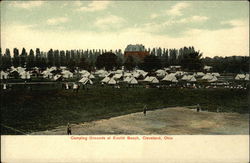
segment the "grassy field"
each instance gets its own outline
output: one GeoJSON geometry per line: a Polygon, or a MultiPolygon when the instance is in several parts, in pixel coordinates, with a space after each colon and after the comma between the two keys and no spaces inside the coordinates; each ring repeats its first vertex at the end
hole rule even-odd
{"type": "MultiPolygon", "coordinates": [[[[25,132],[26,133],[50,129],[62,125],[66,125],[68,122],[73,123],[77,123],[112,117],[140,111],[142,111],[143,106],[146,104],[149,109],[154,109],[172,106],[186,106],[199,104],[204,110],[215,111],[219,107],[221,111],[228,112],[248,113],[248,90],[211,89],[183,89],[173,88],[169,89],[145,88],[128,88],[115,89],[111,87],[101,87],[91,88],[87,90],[80,89],[78,93],[71,90],[64,90],[60,89],[60,85],[39,86],[31,90],[20,88],[1,92],[1,124],[3,124],[25,132]]],[[[19,134],[5,128],[1,126],[1,134],[19,134]]]]}

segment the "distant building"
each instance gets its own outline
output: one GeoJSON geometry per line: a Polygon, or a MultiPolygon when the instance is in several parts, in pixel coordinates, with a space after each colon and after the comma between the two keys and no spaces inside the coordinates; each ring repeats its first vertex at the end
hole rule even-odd
{"type": "Polygon", "coordinates": [[[145,45],[140,44],[132,45],[131,44],[127,46],[124,52],[124,56],[126,57],[127,56],[131,56],[129,55],[134,56],[136,56],[140,58],[144,58],[145,56],[149,55],[149,52],[147,51],[146,50],[144,46],[145,45]]]}

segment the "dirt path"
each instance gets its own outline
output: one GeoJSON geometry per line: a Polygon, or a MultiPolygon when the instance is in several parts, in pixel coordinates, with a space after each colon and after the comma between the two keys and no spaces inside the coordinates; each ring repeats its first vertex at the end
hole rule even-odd
{"type": "MultiPolygon", "coordinates": [[[[194,110],[189,109],[181,107],[175,107],[152,111],[148,111],[145,117],[142,112],[130,114],[113,118],[84,123],[80,124],[76,124],[72,125],[72,134],[81,135],[122,134],[128,134],[132,135],[136,134],[147,135],[153,134],[176,135],[214,135],[221,134],[225,135],[230,134],[249,134],[249,114],[227,113],[221,113],[207,112],[203,111],[198,113],[194,110]]],[[[66,135],[66,126],[61,126],[51,130],[31,133],[37,135],[66,135]]]]}

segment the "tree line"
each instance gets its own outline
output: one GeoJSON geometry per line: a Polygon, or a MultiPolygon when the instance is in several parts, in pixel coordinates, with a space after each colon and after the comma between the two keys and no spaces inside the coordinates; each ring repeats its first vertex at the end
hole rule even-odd
{"type": "Polygon", "coordinates": [[[249,68],[249,57],[226,57],[202,58],[202,54],[198,50],[197,52],[193,46],[191,47],[184,47],[179,49],[155,48],[152,49],[148,48],[147,51],[150,54],[142,59],[135,56],[130,55],[126,57],[123,54],[121,48],[114,51],[107,51],[106,49],[92,50],[55,50],[51,49],[47,52],[40,51],[38,47],[36,50],[30,49],[28,53],[24,47],[21,52],[21,54],[17,48],[13,48],[13,55],[11,55],[10,51],[7,47],[3,55],[1,47],[0,49],[0,70],[6,70],[12,66],[17,67],[25,67],[29,70],[35,67],[37,67],[43,70],[49,67],[55,66],[57,67],[64,66],[68,67],[72,72],[77,67],[81,69],[92,70],[96,68],[105,68],[106,70],[110,70],[119,68],[123,67],[128,70],[131,70],[137,67],[145,70],[150,71],[169,66],[174,65],[180,65],[184,70],[193,71],[201,71],[204,65],[208,65],[213,67],[214,71],[221,72],[232,72],[236,73],[241,72],[248,72],[249,68]]]}

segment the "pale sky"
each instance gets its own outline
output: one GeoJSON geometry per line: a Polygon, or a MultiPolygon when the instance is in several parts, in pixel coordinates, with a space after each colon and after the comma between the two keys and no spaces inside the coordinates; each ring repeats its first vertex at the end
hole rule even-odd
{"type": "Polygon", "coordinates": [[[1,46],[3,49],[8,48],[12,50],[15,46],[20,49],[24,47],[28,50],[38,48],[47,52],[50,48],[63,50],[78,49],[120,49],[124,50],[128,44],[144,44],[146,48],[160,47],[165,48],[180,48],[186,46],[193,46],[198,50],[202,51],[204,56],[230,56],[234,55],[249,56],[249,3],[246,1],[156,1],[49,1],[5,1],[1,3],[1,46]]]}

